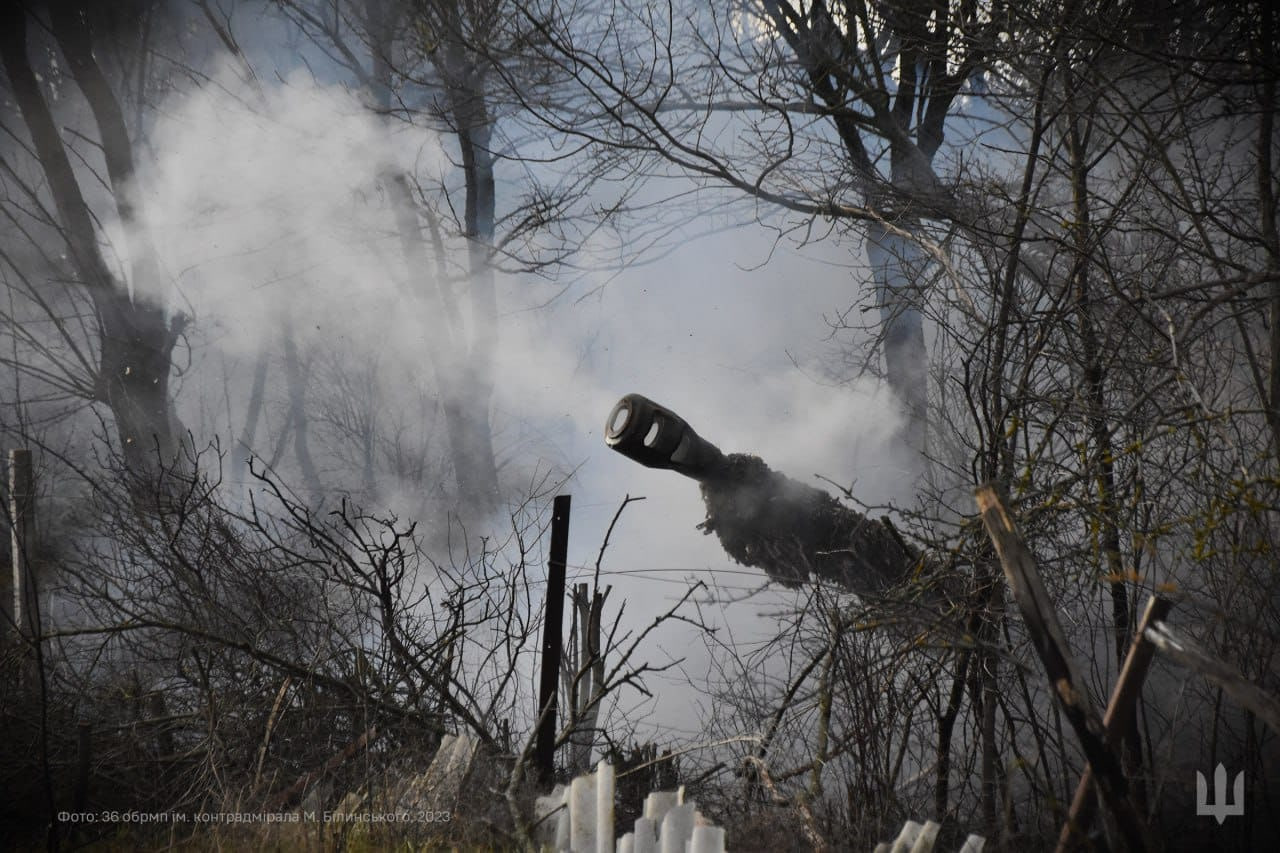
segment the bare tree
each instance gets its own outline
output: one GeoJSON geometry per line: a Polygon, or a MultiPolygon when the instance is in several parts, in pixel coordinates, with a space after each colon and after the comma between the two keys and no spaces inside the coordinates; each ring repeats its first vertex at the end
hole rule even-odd
{"type": "MultiPolygon", "coordinates": [[[[1004,610],[1004,591],[986,545],[965,518],[968,489],[995,480],[1013,493],[1039,553],[1051,562],[1054,598],[1072,614],[1076,641],[1094,654],[1093,689],[1104,695],[1130,642],[1137,603],[1165,583],[1196,590],[1196,606],[1182,614],[1219,639],[1224,656],[1271,660],[1279,634],[1274,568],[1265,556],[1274,537],[1270,302],[1274,237],[1274,28],[1269,14],[1190,3],[1013,7],[972,4],[759,2],[721,11],[675,5],[664,13],[534,3],[526,16],[575,88],[571,98],[530,104],[552,127],[631,157],[631,167],[749,197],[760,219],[795,223],[799,240],[844,237],[843,225],[864,229],[890,382],[912,410],[930,407],[932,475],[922,487],[910,534],[971,581],[959,639],[934,632],[943,654],[917,656],[895,673],[899,713],[877,722],[882,740],[901,733],[932,786],[934,814],[979,814],[988,836],[1014,847],[1064,816],[1045,803],[1070,795],[1079,761],[1061,734],[1044,689],[1022,671],[1029,639],[1004,610]],[[931,320],[932,359],[925,359],[923,319],[931,320]],[[920,728],[916,709],[929,708],[930,729],[920,728]]],[[[1223,754],[1258,771],[1256,722],[1208,697],[1165,692],[1158,696],[1192,718],[1205,741],[1194,747],[1174,727],[1172,711],[1152,703],[1123,739],[1136,799],[1172,828],[1186,802],[1171,776],[1170,751],[1202,764],[1223,754]]],[[[809,603],[788,635],[812,637],[783,680],[766,682],[763,663],[733,681],[769,684],[747,719],[764,719],[772,703],[797,720],[787,766],[835,775],[830,724],[823,724],[833,635],[850,634],[859,621],[809,603]]],[[[1234,842],[1245,846],[1277,828],[1241,825],[1234,842]]],[[[867,601],[850,612],[882,615],[867,601]]],[[[810,796],[792,782],[793,804],[810,796]]],[[[921,797],[914,783],[896,796],[921,797]]]]}
{"type": "Polygon", "coordinates": [[[662,162],[713,187],[731,188],[801,217],[801,223],[778,227],[805,240],[826,230],[820,220],[862,229],[875,290],[888,382],[905,406],[904,444],[917,453],[926,450],[928,382],[921,304],[929,283],[931,258],[917,239],[924,220],[955,216],[957,203],[932,163],[944,141],[947,121],[957,97],[985,68],[1009,24],[1003,5],[882,3],[794,3],[767,1],[728,8],[673,5],[663,14],[589,11],[556,3],[528,4],[523,14],[574,89],[569,95],[528,104],[560,132],[662,162]]]}
{"type": "Polygon", "coordinates": [[[21,180],[15,163],[5,162],[5,173],[25,198],[11,198],[8,215],[32,217],[38,226],[51,226],[63,243],[70,270],[91,297],[96,326],[96,364],[81,353],[81,363],[93,366],[89,380],[93,399],[109,406],[129,468],[145,480],[178,457],[183,428],[174,411],[169,389],[173,350],[182,332],[182,317],[171,317],[163,304],[164,278],[140,214],[134,186],[135,148],[120,97],[95,53],[95,27],[105,19],[67,3],[51,3],[47,24],[55,45],[45,45],[31,39],[43,23],[19,5],[8,6],[4,19],[3,64],[26,131],[24,145],[39,165],[44,186],[21,180]],[[69,79],[50,72],[60,66],[41,63],[46,79],[59,88],[74,82],[92,114],[100,158],[86,159],[59,129],[31,55],[43,49],[50,57],[55,46],[69,72],[69,79]],[[128,268],[123,275],[112,271],[102,243],[99,221],[110,216],[119,222],[128,244],[117,247],[128,268]],[[92,211],[81,184],[90,176],[109,189],[114,210],[92,211]],[[73,156],[83,164],[79,176],[72,162],[73,156]]]}
{"type": "Polygon", "coordinates": [[[524,155],[498,124],[505,120],[514,126],[519,117],[497,67],[519,68],[527,33],[512,3],[494,1],[478,3],[390,0],[333,4],[290,0],[281,4],[284,13],[343,69],[363,92],[370,109],[381,117],[390,134],[403,122],[434,128],[450,136],[460,183],[461,205],[455,205],[453,185],[432,186],[432,176],[406,173],[389,164],[380,181],[394,209],[403,264],[408,271],[405,289],[437,332],[426,339],[460,499],[481,514],[497,507],[499,458],[494,445],[492,418],[494,341],[499,332],[496,275],[503,269],[545,273],[569,257],[576,247],[570,238],[543,247],[536,236],[556,222],[563,237],[575,204],[584,197],[586,175],[547,188],[525,168],[523,194],[499,202],[495,172],[502,162],[519,166],[524,155]],[[452,267],[445,253],[459,240],[466,263],[452,267]]]}

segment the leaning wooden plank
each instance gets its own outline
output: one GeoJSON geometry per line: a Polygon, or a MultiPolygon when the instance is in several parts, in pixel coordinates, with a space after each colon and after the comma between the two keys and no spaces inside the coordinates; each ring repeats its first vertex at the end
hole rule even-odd
{"type": "Polygon", "coordinates": [[[982,853],[985,843],[985,839],[981,836],[970,834],[966,839],[958,853],[982,853]]]}
{"type": "MultiPolygon", "coordinates": [[[[1123,733],[1129,725],[1144,680],[1155,651],[1155,646],[1145,638],[1145,628],[1166,618],[1173,604],[1168,600],[1154,595],[1148,602],[1133,641],[1128,651],[1103,719],[1107,743],[1112,747],[1117,746],[1123,733]]],[[[1091,766],[1086,768],[1076,790],[1068,815],[1060,834],[1057,849],[1060,853],[1081,842],[1088,830],[1092,818],[1095,800],[1092,794],[1093,774],[1091,766]]]]}
{"type": "Polygon", "coordinates": [[[1145,636],[1160,652],[1181,665],[1199,673],[1219,686],[1236,701],[1257,715],[1275,732],[1280,734],[1280,701],[1260,689],[1240,673],[1235,667],[1211,654],[1189,639],[1177,634],[1163,621],[1152,624],[1146,629],[1145,636]]]}
{"type": "Polygon", "coordinates": [[[1129,800],[1127,782],[1116,756],[1106,743],[1102,721],[1091,703],[1078,669],[1071,657],[1053,605],[1045,589],[1031,554],[1022,541],[1007,511],[991,485],[985,485],[975,492],[983,523],[992,541],[1006,578],[1064,715],[1071,725],[1096,776],[1102,796],[1129,848],[1134,851],[1147,850],[1146,829],[1129,800]]]}

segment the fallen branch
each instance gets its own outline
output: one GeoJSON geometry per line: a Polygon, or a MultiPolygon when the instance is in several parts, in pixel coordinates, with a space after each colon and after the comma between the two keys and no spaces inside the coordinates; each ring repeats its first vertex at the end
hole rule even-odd
{"type": "Polygon", "coordinates": [[[1220,687],[1235,700],[1263,720],[1274,731],[1280,735],[1280,701],[1263,691],[1246,678],[1232,665],[1215,657],[1192,641],[1177,634],[1165,622],[1156,622],[1147,628],[1144,635],[1160,652],[1182,666],[1197,672],[1220,687]]]}
{"type": "Polygon", "coordinates": [[[824,853],[830,848],[817,829],[815,817],[803,797],[788,798],[778,789],[764,761],[751,755],[743,760],[757,776],[763,788],[771,797],[776,804],[794,808],[799,814],[802,820],[802,833],[815,853],[824,853]]]}

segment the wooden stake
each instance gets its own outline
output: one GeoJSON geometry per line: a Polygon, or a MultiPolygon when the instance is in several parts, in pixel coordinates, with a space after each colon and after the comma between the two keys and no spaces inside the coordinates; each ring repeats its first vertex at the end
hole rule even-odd
{"type": "MultiPolygon", "coordinates": [[[[1129,649],[1106,710],[1103,722],[1108,746],[1115,748],[1132,720],[1137,700],[1141,694],[1141,688],[1155,651],[1154,645],[1144,637],[1148,626],[1166,618],[1173,604],[1168,600],[1154,595],[1148,603],[1129,649]]],[[[1067,820],[1060,833],[1057,849],[1060,853],[1083,841],[1092,819],[1095,803],[1092,793],[1093,781],[1093,770],[1091,764],[1085,770],[1075,792],[1067,820]]]]}
{"type": "Polygon", "coordinates": [[[1249,680],[1234,666],[1218,658],[1188,638],[1177,633],[1166,623],[1158,621],[1150,625],[1144,632],[1145,639],[1154,645],[1158,651],[1180,665],[1200,674],[1208,680],[1220,687],[1237,702],[1256,715],[1276,733],[1280,733],[1280,701],[1259,688],[1249,680]]]}
{"type": "Polygon", "coordinates": [[[976,489],[975,495],[985,528],[992,541],[1010,587],[1049,679],[1054,693],[1078,739],[1098,781],[1100,791],[1130,851],[1147,850],[1146,830],[1129,800],[1127,782],[1117,757],[1107,745],[1103,723],[1090,701],[1086,686],[1069,652],[1056,612],[1040,577],[1033,557],[1021,539],[1007,511],[991,484],[976,489]]]}
{"type": "Polygon", "coordinates": [[[32,638],[36,637],[35,595],[32,583],[30,562],[31,534],[34,528],[34,493],[30,450],[14,449],[9,452],[9,481],[12,575],[11,626],[18,636],[32,638]]]}
{"type": "Polygon", "coordinates": [[[539,719],[534,758],[536,770],[541,783],[549,785],[554,775],[554,758],[557,727],[557,699],[562,648],[562,631],[571,495],[559,495],[554,498],[545,607],[544,630],[538,711],[539,719]]]}

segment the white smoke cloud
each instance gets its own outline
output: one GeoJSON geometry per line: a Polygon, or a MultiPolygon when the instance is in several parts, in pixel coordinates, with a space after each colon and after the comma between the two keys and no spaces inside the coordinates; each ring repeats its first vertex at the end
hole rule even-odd
{"type": "MultiPolygon", "coordinates": [[[[763,586],[764,575],[730,563],[715,540],[694,529],[704,514],[696,485],[670,472],[649,471],[604,448],[603,419],[619,396],[637,390],[675,409],[722,450],[758,453],[775,468],[809,483],[818,472],[844,484],[856,480],[859,497],[875,502],[895,493],[895,471],[883,461],[897,421],[890,398],[870,380],[839,388],[822,386],[794,364],[790,352],[822,353],[823,315],[856,299],[857,272],[789,253],[752,272],[771,236],[751,226],[686,246],[653,265],[624,271],[592,298],[575,302],[572,294],[540,309],[546,289],[518,275],[504,278],[498,336],[491,344],[496,365],[495,418],[508,483],[524,484],[532,470],[579,468],[567,487],[575,501],[570,561],[579,577],[592,567],[609,521],[625,493],[648,496],[624,515],[604,563],[614,605],[627,598],[630,628],[644,625],[699,577],[739,590],[763,586]]],[[[197,344],[181,402],[198,425],[225,395],[230,412],[217,428],[236,434],[255,356],[277,352],[287,322],[312,358],[343,361],[376,399],[374,410],[414,431],[415,406],[431,395],[433,366],[427,360],[426,336],[454,333],[413,294],[438,274],[406,267],[389,201],[380,194],[380,173],[389,165],[438,181],[451,170],[444,141],[427,129],[384,125],[349,90],[295,72],[251,90],[230,67],[173,104],[151,134],[156,159],[140,183],[149,231],[177,290],[159,295],[193,317],[197,344]]],[[[704,610],[707,618],[746,639],[767,636],[775,626],[760,610],[793,600],[793,593],[776,591],[747,603],[704,610]]],[[[687,670],[696,676],[708,666],[691,627],[673,626],[658,643],[673,654],[691,655],[687,670]]],[[[692,726],[695,695],[659,704],[653,724],[692,726]]],[[[408,484],[384,483],[383,500],[412,508],[408,484]]],[[[340,458],[323,458],[320,464],[340,489],[351,479],[340,458]]],[[[270,448],[283,421],[268,416],[260,444],[270,448]]],[[[342,389],[311,388],[314,399],[342,389]]]]}
{"type": "Polygon", "coordinates": [[[258,91],[243,85],[232,69],[226,68],[210,83],[183,97],[155,128],[150,144],[157,154],[142,183],[146,224],[177,290],[171,302],[205,326],[219,329],[217,346],[227,353],[246,354],[278,335],[281,318],[290,317],[303,333],[371,340],[390,331],[395,342],[423,333],[421,311],[404,310],[409,275],[399,254],[393,212],[379,192],[379,176],[383,169],[416,166],[428,173],[439,172],[445,159],[436,134],[424,129],[385,126],[352,93],[337,85],[323,86],[299,71],[258,91]]]}

